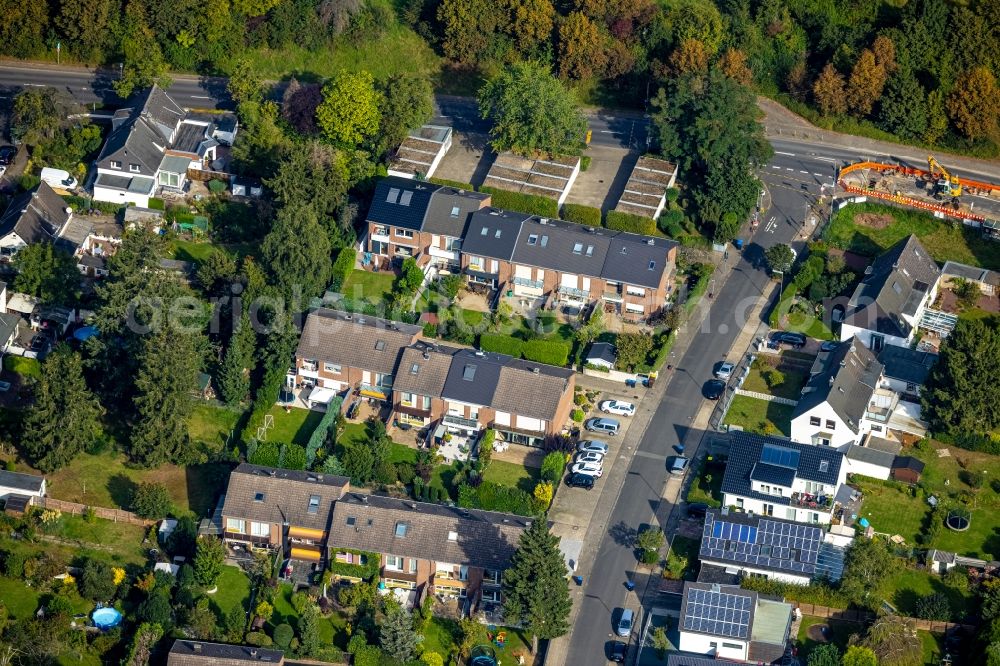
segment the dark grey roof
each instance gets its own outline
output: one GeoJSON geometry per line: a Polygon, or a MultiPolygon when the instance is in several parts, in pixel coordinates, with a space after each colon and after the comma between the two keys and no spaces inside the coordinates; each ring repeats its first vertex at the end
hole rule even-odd
{"type": "Polygon", "coordinates": [[[384,374],[393,374],[403,351],[423,331],[420,326],[362,315],[321,308],[309,312],[296,353],[296,357],[328,362],[384,374]]]}
{"type": "Polygon", "coordinates": [[[490,352],[483,352],[463,348],[454,354],[449,369],[442,392],[442,397],[477,405],[491,405],[498,386],[502,367],[512,360],[511,356],[490,352]]]}
{"type": "Polygon", "coordinates": [[[888,469],[892,467],[895,458],[895,454],[873,448],[851,444],[845,454],[847,459],[854,460],[882,467],[888,469]]]}
{"type": "Polygon", "coordinates": [[[135,164],[140,168],[139,174],[148,177],[155,176],[165,149],[169,144],[177,125],[185,118],[186,113],[168,94],[157,86],[153,86],[139,93],[129,108],[116,112],[114,128],[105,143],[96,161],[98,168],[111,169],[111,160],[121,161],[121,169],[125,175],[132,173],[128,165],[135,164]]]}
{"type": "Polygon", "coordinates": [[[178,127],[170,148],[179,152],[198,154],[203,143],[210,138],[207,133],[212,127],[196,123],[182,122],[178,127]]]}
{"type": "Polygon", "coordinates": [[[616,362],[617,356],[615,348],[613,344],[604,342],[596,342],[591,345],[590,350],[587,355],[586,360],[597,359],[603,360],[612,364],[616,362]]]}
{"type": "Polygon", "coordinates": [[[346,548],[490,569],[506,569],[516,549],[522,532],[530,526],[533,519],[507,514],[416,502],[409,500],[355,493],[348,493],[335,504],[328,542],[331,549],[346,548]]]}
{"type": "Polygon", "coordinates": [[[326,530],[333,504],[349,487],[349,479],[345,477],[309,472],[273,468],[241,463],[231,474],[224,501],[222,512],[223,516],[270,523],[287,523],[299,527],[326,530]],[[317,511],[310,511],[310,503],[313,496],[320,497],[317,511]]]}
{"type": "Polygon", "coordinates": [[[44,477],[30,474],[0,470],[0,487],[11,488],[32,493],[38,493],[41,489],[42,485],[44,481],[44,477]]]}
{"type": "Polygon", "coordinates": [[[64,226],[60,235],[60,240],[70,245],[74,250],[82,245],[93,230],[93,224],[88,220],[78,217],[72,217],[66,225],[64,226]]]}
{"type": "Polygon", "coordinates": [[[684,652],[674,651],[669,651],[666,656],[666,666],[746,666],[746,662],[741,662],[710,656],[684,652]]]}
{"type": "Polygon", "coordinates": [[[832,486],[837,483],[844,458],[842,453],[830,447],[799,444],[783,438],[763,436],[741,431],[729,432],[729,456],[722,483],[721,492],[761,500],[776,504],[788,505],[790,498],[762,494],[751,489],[751,472],[761,461],[765,445],[790,450],[798,455],[795,478],[813,481],[832,486]],[[825,472],[821,468],[821,464],[826,461],[825,472]]]}
{"type": "Polygon", "coordinates": [[[937,360],[937,354],[925,351],[920,351],[895,345],[885,345],[877,358],[883,364],[885,376],[901,381],[918,385],[923,385],[930,371],[937,360]]]}
{"type": "Polygon", "coordinates": [[[664,272],[671,263],[670,254],[673,249],[678,246],[677,242],[664,238],[637,235],[623,232],[613,236],[601,275],[604,279],[656,289],[658,287],[664,272]]]}
{"type": "Polygon", "coordinates": [[[942,268],[942,275],[965,278],[964,279],[978,282],[996,287],[1000,285],[1000,273],[995,271],[967,265],[952,261],[947,261],[942,268]]]}
{"type": "Polygon", "coordinates": [[[767,517],[734,512],[725,514],[719,509],[706,511],[699,557],[703,562],[708,560],[724,564],[784,572],[796,575],[811,577],[815,574],[820,546],[825,535],[821,527],[767,517]]]}
{"type": "Polygon", "coordinates": [[[934,549],[928,550],[927,557],[928,561],[935,562],[939,562],[949,564],[956,562],[956,554],[951,552],[934,549]]]}
{"type": "Polygon", "coordinates": [[[471,214],[480,209],[488,199],[490,195],[449,187],[441,187],[431,195],[430,203],[420,231],[457,238],[464,237],[471,214]]]}
{"type": "Polygon", "coordinates": [[[467,232],[462,244],[462,253],[510,261],[513,255],[522,223],[531,217],[526,214],[492,208],[485,208],[472,215],[467,232]]]}
{"type": "Polygon", "coordinates": [[[601,276],[611,242],[610,234],[606,230],[565,222],[540,218],[532,218],[523,222],[511,259],[514,263],[581,275],[601,276]]]}
{"type": "Polygon", "coordinates": [[[368,221],[417,231],[421,228],[431,200],[431,195],[441,187],[428,182],[390,176],[380,180],[376,187],[374,195],[367,217],[368,221]]]}
{"type": "Polygon", "coordinates": [[[67,213],[67,204],[47,183],[41,182],[36,188],[13,199],[0,219],[0,238],[14,232],[27,244],[45,241],[55,241],[63,227],[71,217],[71,213],[67,213]]]}
{"type": "Polygon", "coordinates": [[[893,469],[908,469],[913,470],[919,473],[922,473],[925,467],[925,463],[917,458],[910,456],[897,456],[894,460],[892,466],[893,469]]]}
{"type": "Polygon", "coordinates": [[[759,462],[752,469],[750,476],[751,480],[769,484],[774,484],[789,487],[793,485],[795,477],[795,469],[759,462]]]}
{"type": "Polygon", "coordinates": [[[883,368],[872,352],[859,341],[854,338],[839,345],[836,350],[826,355],[824,370],[810,377],[793,413],[793,419],[802,416],[823,403],[827,403],[848,426],[855,433],[859,432],[859,427],[882,373],[883,368]]]}
{"type": "Polygon", "coordinates": [[[902,450],[902,444],[899,442],[873,436],[869,435],[865,444],[865,448],[870,448],[878,451],[890,453],[896,455],[902,450]]]}
{"type": "Polygon", "coordinates": [[[849,302],[845,323],[870,330],[899,337],[908,337],[911,327],[902,319],[902,315],[913,316],[926,293],[932,289],[940,273],[937,265],[914,234],[901,240],[875,260],[856,289],[849,302]]]}
{"type": "Polygon", "coordinates": [[[233,645],[181,639],[176,639],[173,644],[168,654],[167,661],[168,666],[183,666],[209,664],[216,666],[232,666],[253,663],[270,663],[279,664],[283,662],[283,652],[279,650],[262,648],[240,645],[233,645]]]}
{"type": "Polygon", "coordinates": [[[128,191],[132,182],[133,178],[126,175],[120,175],[105,173],[98,173],[94,185],[97,186],[128,191]]]}
{"type": "Polygon", "coordinates": [[[11,339],[21,319],[16,313],[0,313],[0,347],[5,346],[11,339]]]}
{"type": "Polygon", "coordinates": [[[745,590],[738,587],[686,582],[684,588],[679,626],[680,631],[741,640],[749,642],[758,595],[755,591],[745,590]]]}

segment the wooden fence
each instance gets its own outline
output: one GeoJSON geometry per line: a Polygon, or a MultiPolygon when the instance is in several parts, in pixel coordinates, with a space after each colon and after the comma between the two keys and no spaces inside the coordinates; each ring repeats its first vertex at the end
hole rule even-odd
{"type": "MultiPolygon", "coordinates": [[[[875,614],[868,611],[832,608],[801,602],[794,602],[803,615],[850,622],[866,623],[875,619],[875,614]]],[[[945,633],[953,628],[959,627],[969,630],[976,630],[975,625],[965,625],[957,623],[910,618],[906,618],[913,622],[916,629],[928,631],[934,633],[945,633]]]]}
{"type": "Polygon", "coordinates": [[[31,504],[47,509],[52,509],[73,515],[83,515],[88,508],[92,510],[96,517],[117,522],[123,522],[136,525],[146,526],[153,525],[156,521],[140,518],[134,513],[122,510],[88,505],[60,500],[48,497],[34,497],[31,504]]]}

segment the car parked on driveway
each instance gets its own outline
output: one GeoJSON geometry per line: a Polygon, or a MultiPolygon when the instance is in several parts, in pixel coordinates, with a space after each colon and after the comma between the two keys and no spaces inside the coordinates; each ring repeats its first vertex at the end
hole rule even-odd
{"type": "Polygon", "coordinates": [[[570,470],[571,474],[582,474],[600,478],[603,473],[603,468],[601,464],[589,462],[578,462],[571,465],[570,470]]]}
{"type": "Polygon", "coordinates": [[[703,387],[703,395],[706,399],[717,400],[723,395],[726,387],[726,382],[719,379],[712,379],[705,383],[703,387]]]}
{"type": "Polygon", "coordinates": [[[586,439],[578,442],[576,450],[579,452],[595,452],[603,455],[607,455],[609,448],[608,444],[602,440],[592,439],[586,439]]]}
{"type": "Polygon", "coordinates": [[[787,331],[777,331],[772,336],[772,340],[776,345],[785,344],[797,349],[804,347],[806,345],[807,339],[803,333],[787,331]]]}
{"type": "Polygon", "coordinates": [[[835,341],[826,341],[820,344],[820,351],[825,352],[831,352],[836,350],[839,346],[841,342],[835,341]]]}
{"type": "Polygon", "coordinates": [[[0,149],[0,166],[9,166],[13,161],[14,157],[16,154],[16,149],[12,146],[2,146],[0,149]]]}
{"type": "Polygon", "coordinates": [[[575,462],[590,462],[599,464],[603,464],[604,454],[592,451],[584,452],[576,454],[575,462]]]}
{"type": "Polygon", "coordinates": [[[616,400],[607,400],[599,403],[599,407],[600,411],[611,414],[623,416],[632,416],[635,412],[636,406],[632,403],[616,400]]]}
{"type": "Polygon", "coordinates": [[[591,475],[579,473],[570,473],[566,479],[566,486],[581,488],[588,490],[593,489],[595,482],[595,477],[591,475]]]}
{"type": "Polygon", "coordinates": [[[718,365],[714,373],[716,378],[726,380],[730,378],[735,368],[735,364],[728,362],[723,362],[718,365]]]}
{"type": "Polygon", "coordinates": [[[616,436],[620,428],[620,422],[614,419],[598,417],[588,419],[584,424],[584,427],[587,431],[603,433],[610,436],[616,436]]]}

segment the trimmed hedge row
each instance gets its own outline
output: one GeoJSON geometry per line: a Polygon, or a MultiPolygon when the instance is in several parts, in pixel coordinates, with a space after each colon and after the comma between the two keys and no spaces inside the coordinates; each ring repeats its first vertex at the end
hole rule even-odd
{"type": "Polygon", "coordinates": [[[523,342],[519,339],[508,336],[496,334],[484,334],[480,336],[479,346],[481,350],[489,352],[494,352],[511,355],[517,359],[521,356],[523,349],[523,342]]]}
{"type": "Polygon", "coordinates": [[[569,345],[560,342],[545,340],[531,340],[523,344],[522,353],[523,357],[528,360],[561,367],[567,365],[570,349],[569,345]]]}
{"type": "Polygon", "coordinates": [[[657,229],[656,223],[653,219],[637,215],[616,211],[609,211],[605,217],[605,226],[609,229],[628,232],[645,235],[652,235],[656,233],[657,229]]]}
{"type": "Polygon", "coordinates": [[[600,209],[578,204],[571,204],[567,203],[562,206],[562,218],[563,220],[593,227],[601,227],[602,221],[602,213],[600,209]]]}
{"type": "Polygon", "coordinates": [[[491,194],[492,207],[516,211],[551,218],[559,218],[559,210],[557,201],[540,196],[508,191],[486,186],[480,188],[480,192],[491,194]]]}
{"type": "Polygon", "coordinates": [[[343,552],[352,554],[364,558],[365,564],[351,564],[334,560],[330,562],[329,567],[330,571],[335,575],[359,578],[368,581],[373,579],[378,575],[380,566],[380,555],[377,553],[353,549],[341,548],[334,548],[335,552],[343,552]]]}
{"type": "Polygon", "coordinates": [[[428,179],[428,182],[440,185],[468,191],[475,191],[475,188],[472,184],[458,181],[433,177],[428,179]]]}

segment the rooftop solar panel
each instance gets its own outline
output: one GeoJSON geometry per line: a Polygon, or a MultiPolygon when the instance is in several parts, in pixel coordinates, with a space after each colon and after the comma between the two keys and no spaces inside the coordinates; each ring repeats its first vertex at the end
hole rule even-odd
{"type": "Polygon", "coordinates": [[[719,591],[688,588],[683,629],[708,633],[714,635],[739,639],[749,639],[752,607],[753,600],[750,596],[719,591]]]}
{"type": "Polygon", "coordinates": [[[702,558],[742,563],[770,569],[799,572],[809,575],[814,573],[823,536],[823,530],[816,526],[791,523],[763,518],[756,518],[756,524],[736,523],[726,520],[710,511],[706,516],[700,553],[702,558]]]}
{"type": "Polygon", "coordinates": [[[766,463],[788,468],[797,469],[799,464],[799,452],[793,449],[783,447],[771,444],[765,444],[762,449],[760,461],[766,463]]]}

